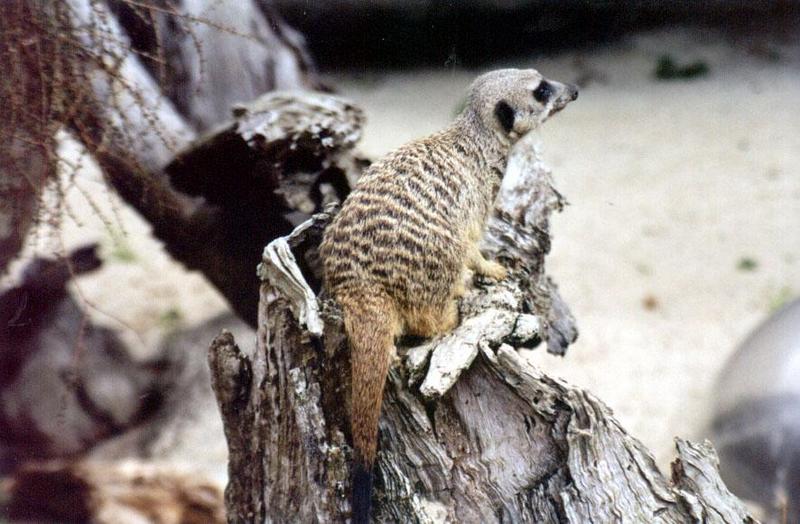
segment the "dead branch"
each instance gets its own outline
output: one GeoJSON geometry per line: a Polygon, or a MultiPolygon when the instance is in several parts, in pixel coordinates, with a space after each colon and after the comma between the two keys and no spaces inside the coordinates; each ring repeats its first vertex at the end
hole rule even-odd
{"type": "Polygon", "coordinates": [[[0,140],[9,145],[0,147],[0,194],[10,197],[0,209],[5,227],[0,232],[0,268],[18,252],[28,227],[35,220],[37,198],[47,180],[54,179],[56,155],[53,136],[61,126],[68,129],[99,163],[109,184],[152,225],[154,234],[177,260],[204,273],[246,321],[255,324],[258,292],[254,271],[265,243],[290,231],[328,200],[340,200],[363,167],[351,150],[360,133],[361,112],[338,99],[312,93],[252,99],[271,89],[318,87],[313,65],[304,50],[302,38],[282,22],[266,3],[195,0],[174,5],[169,2],[69,0],[65,2],[8,2],[0,18],[0,56],[13,65],[11,76],[0,88],[9,93],[9,105],[1,110],[0,140]],[[220,129],[192,146],[197,130],[213,125],[220,129]],[[251,102],[237,105],[235,120],[228,120],[233,102],[251,102]]]}
{"type": "Polygon", "coordinates": [[[303,36],[286,24],[269,1],[250,0],[231,2],[215,0],[168,1],[151,4],[147,1],[109,0],[110,7],[131,39],[131,45],[161,89],[181,114],[198,130],[207,131],[228,119],[233,105],[252,100],[269,91],[295,89],[319,89],[323,87],[317,76],[314,63],[306,50],[303,36]]]}
{"type": "Polygon", "coordinates": [[[121,346],[115,355],[108,355],[108,348],[98,345],[98,337],[89,324],[79,360],[73,358],[72,340],[78,335],[64,336],[67,318],[62,316],[56,325],[39,326],[40,337],[65,338],[64,344],[23,344],[20,349],[32,353],[16,375],[23,379],[3,382],[9,361],[0,358],[0,394],[4,408],[17,418],[7,418],[0,412],[0,475],[9,475],[0,479],[0,517],[29,521],[134,523],[141,522],[224,522],[223,488],[227,479],[227,446],[210,383],[209,368],[196,352],[224,328],[236,334],[237,339],[255,341],[255,332],[229,312],[201,325],[172,333],[157,352],[157,359],[131,362],[127,348],[121,346]],[[67,370],[75,378],[68,383],[59,383],[60,374],[67,370]],[[109,435],[108,421],[124,431],[109,435]]]}
{"type": "MultiPolygon", "coordinates": [[[[313,93],[290,95],[275,92],[234,108],[234,120],[220,125],[218,131],[189,146],[182,118],[163,97],[146,104],[144,108],[158,108],[159,128],[177,147],[165,149],[165,142],[153,139],[153,150],[128,147],[125,141],[116,141],[107,124],[125,118],[142,128],[128,131],[146,136],[153,131],[147,115],[118,114],[119,104],[102,92],[94,94],[94,109],[82,115],[89,120],[75,127],[96,130],[95,142],[105,146],[90,148],[116,191],[152,224],[154,235],[164,242],[168,252],[189,268],[201,271],[226,297],[234,310],[247,322],[255,324],[258,290],[254,272],[263,244],[285,233],[320,207],[325,198],[339,199],[349,191],[349,182],[360,174],[361,166],[351,152],[359,137],[363,118],[359,110],[336,98],[313,93]]],[[[158,92],[151,78],[131,57],[130,69],[120,73],[129,80],[136,79],[141,93],[158,92]]]]}
{"type": "MultiPolygon", "coordinates": [[[[349,191],[349,181],[357,177],[362,167],[350,151],[360,135],[361,112],[339,99],[317,94],[268,94],[252,102],[236,107],[234,120],[220,126],[218,131],[189,146],[182,118],[163,97],[144,107],[158,108],[162,132],[176,138],[172,143],[183,149],[173,160],[177,148],[165,149],[164,143],[153,139],[155,150],[129,148],[124,141],[115,141],[107,123],[125,118],[142,128],[128,131],[145,135],[152,132],[148,118],[129,114],[117,115],[118,104],[96,92],[94,109],[81,116],[89,120],[75,127],[96,130],[95,143],[104,143],[103,148],[90,148],[116,191],[152,224],[155,236],[162,240],[170,253],[189,268],[200,270],[222,293],[241,317],[254,325],[256,316],[258,285],[254,272],[263,244],[285,233],[316,210],[326,198],[338,199],[349,191]]],[[[156,91],[152,79],[131,59],[130,72],[123,72],[126,79],[138,78],[139,92],[156,91]]]]}
{"type": "Polygon", "coordinates": [[[101,264],[95,252],[97,246],[92,245],[74,251],[67,259],[36,258],[29,263],[19,285],[0,294],[0,434],[0,475],[25,460],[67,456],[83,452],[105,439],[121,433],[145,419],[159,407],[162,400],[160,383],[163,378],[154,362],[141,362],[134,359],[115,332],[92,322],[68,292],[67,285],[73,276],[96,269],[101,264]]]}
{"type": "Polygon", "coordinates": [[[197,524],[213,524],[225,522],[224,509],[221,505],[218,487],[207,481],[150,464],[131,460],[110,463],[55,461],[44,464],[30,464],[20,469],[0,490],[9,503],[3,509],[4,516],[19,522],[90,522],[98,524],[112,524],[142,522],[197,524]]]}

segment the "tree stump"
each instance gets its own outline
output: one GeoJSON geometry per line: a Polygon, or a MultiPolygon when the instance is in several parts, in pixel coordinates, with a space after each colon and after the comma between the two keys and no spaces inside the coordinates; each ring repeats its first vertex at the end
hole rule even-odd
{"type": "MultiPolygon", "coordinates": [[[[605,405],[589,393],[539,371],[520,356],[516,349],[534,347],[544,340],[550,352],[562,354],[577,335],[573,319],[544,270],[544,257],[549,249],[548,215],[563,205],[531,137],[524,138],[512,153],[494,214],[487,229],[484,248],[512,270],[509,279],[498,284],[478,282],[461,301],[461,323],[453,333],[433,340],[399,340],[397,361],[390,372],[385,391],[376,473],[373,519],[384,522],[754,522],[738,499],[731,495],[719,478],[715,453],[709,445],[676,440],[678,454],[670,481],[659,472],[649,451],[622,428],[605,405]]],[[[267,246],[259,272],[261,279],[257,348],[243,352],[228,332],[217,337],[209,351],[212,382],[222,414],[230,454],[229,481],[225,496],[229,522],[343,522],[350,514],[349,354],[339,309],[321,288],[317,245],[335,210],[329,208],[267,246]]]]}

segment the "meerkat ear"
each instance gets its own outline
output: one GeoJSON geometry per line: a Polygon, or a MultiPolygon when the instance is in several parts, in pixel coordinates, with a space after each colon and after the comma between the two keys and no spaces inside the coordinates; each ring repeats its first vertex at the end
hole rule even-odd
{"type": "Polygon", "coordinates": [[[501,100],[495,105],[494,113],[504,131],[508,133],[514,128],[515,114],[513,109],[505,100],[501,100]]]}

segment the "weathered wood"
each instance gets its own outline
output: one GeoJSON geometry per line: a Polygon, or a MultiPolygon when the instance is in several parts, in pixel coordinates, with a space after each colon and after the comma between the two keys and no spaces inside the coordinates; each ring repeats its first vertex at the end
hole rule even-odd
{"type": "Polygon", "coordinates": [[[225,521],[224,508],[220,503],[219,488],[206,480],[150,463],[133,460],[104,463],[67,460],[25,465],[0,488],[0,492],[4,497],[3,515],[15,522],[90,522],[94,524],[174,523],[191,524],[220,524],[225,521]]]}
{"type": "Polygon", "coordinates": [[[290,233],[293,228],[328,203],[341,201],[349,192],[351,185],[366,164],[358,159],[353,149],[361,134],[363,115],[360,109],[337,97],[316,93],[294,93],[277,92],[266,94],[254,101],[235,107],[235,119],[180,153],[165,169],[173,186],[183,194],[202,198],[203,206],[192,214],[188,230],[164,232],[156,225],[154,230],[174,256],[191,268],[198,269],[220,290],[242,319],[255,326],[258,306],[258,281],[253,271],[260,260],[264,245],[274,238],[290,233]]]}
{"type": "MultiPolygon", "coordinates": [[[[542,373],[521,357],[516,348],[531,347],[546,339],[550,350],[561,354],[576,335],[574,321],[544,272],[544,256],[549,248],[548,215],[562,203],[529,137],[513,153],[495,215],[488,228],[485,246],[513,270],[508,280],[490,286],[480,282],[464,296],[460,308],[462,321],[453,333],[428,342],[401,340],[397,347],[400,358],[390,371],[381,420],[374,517],[384,522],[751,522],[740,502],[729,494],[717,475],[715,458],[710,448],[679,442],[679,456],[672,483],[659,472],[650,453],[618,424],[607,407],[588,393],[542,373]]],[[[349,354],[339,311],[329,298],[314,296],[308,283],[319,281],[314,249],[333,211],[316,215],[287,238],[275,241],[266,249],[260,273],[262,277],[258,346],[252,357],[241,353],[227,334],[217,339],[209,352],[212,375],[228,438],[231,480],[225,493],[229,521],[272,521],[337,522],[349,517],[349,354]]]]}
{"type": "MultiPolygon", "coordinates": [[[[131,50],[122,45],[111,49],[121,57],[120,79],[99,70],[98,88],[92,93],[90,102],[75,118],[74,127],[93,130],[85,143],[115,190],[153,225],[153,234],[162,241],[171,255],[191,269],[199,270],[216,286],[242,318],[254,326],[257,312],[258,282],[253,272],[265,243],[288,232],[328,200],[338,200],[349,191],[349,180],[359,176],[362,166],[351,151],[360,134],[363,117],[360,110],[337,98],[315,93],[269,93],[233,108],[233,121],[219,123],[218,130],[193,142],[193,129],[171,103],[159,92],[157,84],[131,50]],[[113,89],[120,82],[129,89],[113,89]],[[119,122],[125,122],[124,130],[119,129],[119,122]]],[[[110,15],[105,29],[125,42],[121,30],[110,15]]],[[[82,23],[96,23],[97,15],[90,12],[82,23]]]]}
{"type": "Polygon", "coordinates": [[[123,524],[149,522],[224,522],[223,488],[227,480],[228,452],[206,361],[197,352],[225,328],[252,349],[256,332],[229,312],[197,326],[172,332],[159,348],[155,360],[131,360],[125,346],[103,347],[95,328],[88,324],[83,347],[75,349],[76,333],[68,333],[64,322],[72,318],[62,315],[57,323],[39,329],[50,330],[49,339],[63,339],[62,345],[29,343],[19,349],[32,352],[20,379],[4,387],[5,367],[0,366],[0,396],[3,408],[16,414],[16,421],[0,416],[0,515],[13,520],[44,522],[83,522],[123,524]],[[30,431],[22,435],[26,422],[42,424],[40,436],[30,431]],[[109,437],[108,421],[114,424],[119,433],[109,437]]]}
{"type": "MultiPolygon", "coordinates": [[[[194,130],[175,105],[165,98],[156,82],[126,44],[127,40],[112,15],[100,26],[123,42],[108,51],[122,63],[116,75],[97,70],[98,82],[89,102],[74,120],[74,128],[92,130],[86,146],[97,159],[112,187],[153,225],[153,234],[162,241],[171,255],[191,269],[199,270],[216,286],[242,318],[254,326],[257,314],[258,282],[253,273],[264,245],[274,238],[287,234],[327,199],[338,199],[349,191],[348,179],[358,176],[362,167],[352,154],[352,146],[359,137],[363,118],[359,110],[336,98],[316,93],[270,93],[232,108],[235,117],[228,123],[216,121],[219,130],[194,142],[194,130]]],[[[191,25],[208,39],[198,45],[216,43],[212,36],[214,9],[207,13],[213,20],[191,25]]],[[[213,99],[214,90],[200,95],[198,106],[218,106],[226,101],[213,99]]],[[[253,85],[261,85],[260,72],[248,69],[241,81],[252,80],[253,85]]],[[[233,37],[228,32],[225,41],[256,45],[246,36],[233,37]]],[[[97,12],[90,10],[79,23],[99,23],[97,12]]],[[[79,14],[87,10],[84,0],[71,0],[79,14]]],[[[216,50],[213,56],[220,61],[233,51],[216,50]]],[[[201,4],[199,0],[188,6],[188,17],[201,4]]],[[[261,59],[269,52],[261,42],[258,46],[261,59]]],[[[223,68],[226,64],[211,62],[208,67],[223,68]]],[[[206,109],[198,109],[204,116],[196,118],[207,119],[206,109]]],[[[103,4],[93,5],[93,9],[103,11],[103,4]]],[[[299,87],[287,81],[277,85],[299,87]]]]}
{"type": "Polygon", "coordinates": [[[130,39],[132,45],[164,94],[197,130],[206,131],[228,119],[233,105],[254,99],[266,92],[277,90],[322,88],[314,63],[306,50],[303,36],[283,21],[270,0],[170,0],[154,2],[148,1],[107,0],[130,39]]]}
{"type": "Polygon", "coordinates": [[[351,152],[364,120],[360,111],[341,99],[302,90],[321,87],[301,37],[283,22],[268,2],[199,0],[176,1],[68,0],[64,2],[13,2],[0,5],[0,58],[9,63],[8,102],[0,111],[0,139],[10,147],[0,148],[0,228],[0,272],[17,252],[38,210],[38,197],[46,182],[55,177],[57,156],[54,133],[66,128],[98,162],[109,185],[151,224],[153,233],[176,260],[205,274],[240,316],[255,326],[259,285],[253,270],[267,241],[287,233],[328,201],[339,201],[359,175],[364,163],[351,152]],[[297,93],[260,96],[273,89],[298,89],[297,93]],[[218,130],[196,141],[199,132],[214,126],[218,130]]]}
{"type": "Polygon", "coordinates": [[[159,406],[161,399],[157,385],[162,377],[152,370],[152,362],[141,362],[133,358],[115,331],[98,325],[88,318],[78,302],[68,292],[67,287],[74,276],[97,269],[101,263],[96,253],[97,245],[90,245],[74,251],[64,259],[36,258],[27,265],[17,286],[0,293],[0,475],[29,460],[75,455],[138,424],[159,406]]]}

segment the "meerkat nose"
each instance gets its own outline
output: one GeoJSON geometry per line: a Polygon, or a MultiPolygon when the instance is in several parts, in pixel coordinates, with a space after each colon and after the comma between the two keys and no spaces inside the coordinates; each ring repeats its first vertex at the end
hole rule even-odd
{"type": "Polygon", "coordinates": [[[579,90],[578,92],[578,87],[572,84],[567,84],[567,89],[570,97],[572,101],[576,100],[578,98],[579,90]]]}

